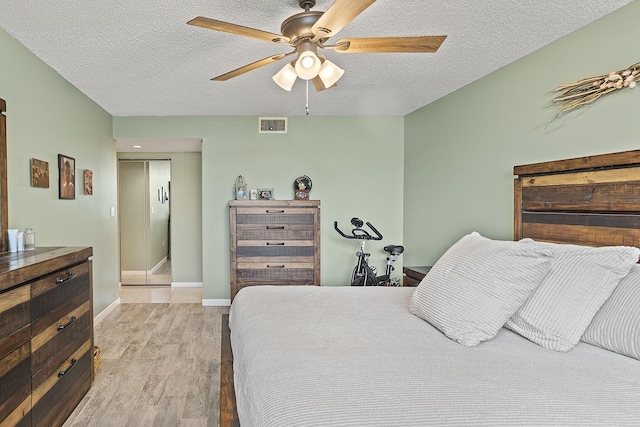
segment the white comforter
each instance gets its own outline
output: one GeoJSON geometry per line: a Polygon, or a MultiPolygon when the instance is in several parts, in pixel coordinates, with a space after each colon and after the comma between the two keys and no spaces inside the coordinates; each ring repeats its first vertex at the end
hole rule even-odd
{"type": "Polygon", "coordinates": [[[355,287],[263,287],[245,288],[235,297],[230,314],[230,322],[238,413],[242,427],[336,426],[640,426],[640,361],[581,343],[567,354],[546,350],[503,328],[497,337],[474,348],[468,348],[451,341],[430,325],[407,311],[413,288],[355,287]]]}

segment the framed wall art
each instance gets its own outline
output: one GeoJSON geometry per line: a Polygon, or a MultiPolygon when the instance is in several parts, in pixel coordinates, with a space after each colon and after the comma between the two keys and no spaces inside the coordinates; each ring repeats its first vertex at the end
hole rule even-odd
{"type": "Polygon", "coordinates": [[[93,195],[93,174],[92,170],[85,169],[84,172],[84,194],[87,195],[93,195]]]}
{"type": "Polygon", "coordinates": [[[58,158],[59,180],[59,199],[75,199],[75,159],[71,157],[59,153],[58,158]]]}
{"type": "Polygon", "coordinates": [[[31,164],[31,186],[41,188],[49,188],[49,163],[45,161],[32,158],[30,162],[31,164]]]}

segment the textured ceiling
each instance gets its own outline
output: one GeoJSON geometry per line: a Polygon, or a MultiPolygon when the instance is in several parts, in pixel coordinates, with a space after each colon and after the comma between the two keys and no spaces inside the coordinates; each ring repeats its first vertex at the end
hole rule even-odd
{"type": "MultiPolygon", "coordinates": [[[[0,26],[81,91],[114,116],[248,115],[265,116],[296,116],[305,114],[306,82],[298,80],[290,93],[280,89],[270,78],[284,65],[284,61],[269,65],[224,82],[212,82],[210,78],[271,55],[290,51],[286,46],[186,25],[195,16],[204,16],[279,34],[281,21],[300,11],[297,0],[93,0],[21,0],[0,2],[0,26]]],[[[449,35],[436,54],[341,54],[325,50],[326,57],[346,70],[337,87],[318,93],[309,85],[310,115],[405,115],[493,71],[626,4],[632,0],[548,0],[542,1],[486,0],[435,1],[431,0],[378,0],[341,31],[330,43],[346,37],[449,35]]],[[[318,0],[313,10],[325,11],[334,0],[318,0]]]]}

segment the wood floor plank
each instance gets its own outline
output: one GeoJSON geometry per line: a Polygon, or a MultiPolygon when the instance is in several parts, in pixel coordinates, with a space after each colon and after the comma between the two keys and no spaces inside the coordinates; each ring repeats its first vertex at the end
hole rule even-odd
{"type": "Polygon", "coordinates": [[[67,421],[63,427],[157,426],[186,427],[219,426],[220,331],[222,314],[228,313],[228,307],[204,307],[200,304],[161,304],[119,304],[95,329],[95,343],[102,348],[102,367],[91,389],[67,421]]]}

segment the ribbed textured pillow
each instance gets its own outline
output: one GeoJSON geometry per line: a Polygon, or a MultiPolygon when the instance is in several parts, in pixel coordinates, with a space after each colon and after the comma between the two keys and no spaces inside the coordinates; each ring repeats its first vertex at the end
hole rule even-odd
{"type": "Polygon", "coordinates": [[[626,276],[631,268],[638,260],[640,249],[622,246],[597,248],[582,246],[536,242],[529,239],[518,243],[524,246],[552,249],[555,253],[549,273],[523,306],[511,317],[505,326],[532,341],[547,349],[564,352],[568,351],[576,345],[596,313],[609,297],[622,278],[626,276]]]}
{"type": "Polygon", "coordinates": [[[549,271],[551,251],[520,244],[516,242],[491,240],[474,232],[463,237],[446,251],[424,278],[414,292],[410,302],[410,312],[429,322],[451,339],[467,346],[476,346],[481,342],[493,338],[508,319],[525,301],[549,271]]]}
{"type": "Polygon", "coordinates": [[[640,265],[634,265],[627,276],[622,279],[609,298],[599,310],[586,330],[581,340],[587,343],[624,355],[640,360],[640,265]]]}

